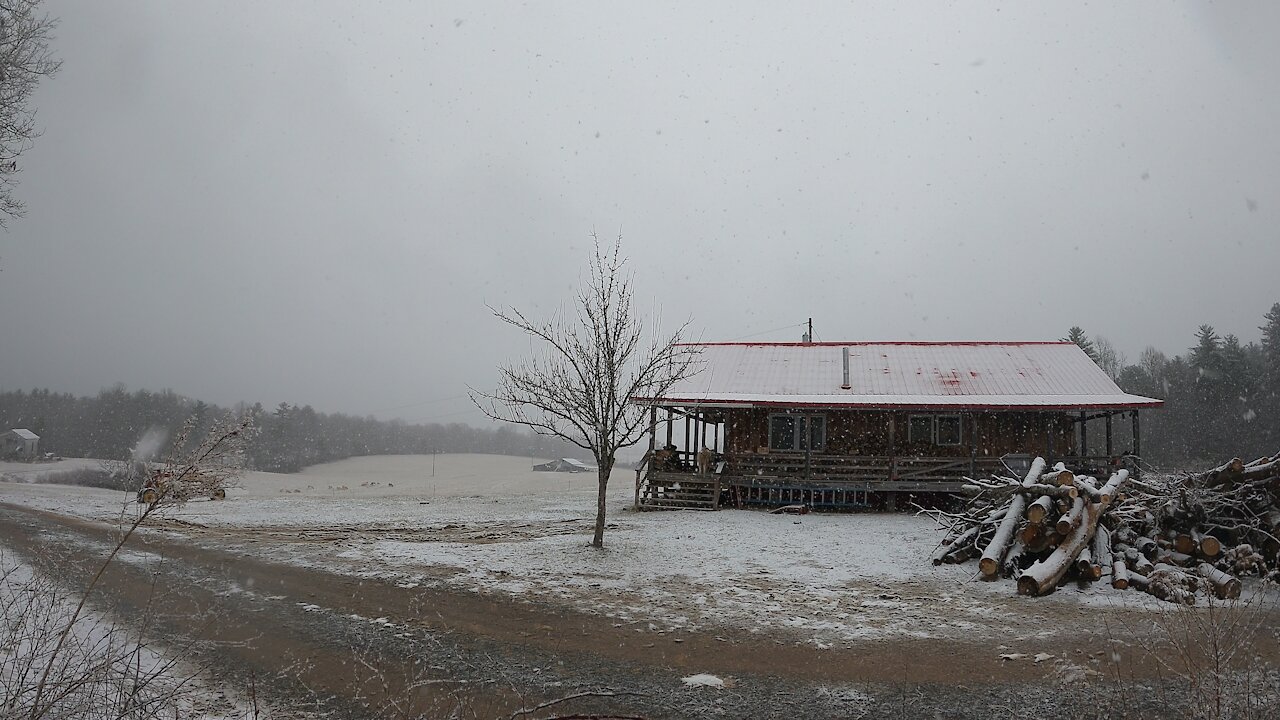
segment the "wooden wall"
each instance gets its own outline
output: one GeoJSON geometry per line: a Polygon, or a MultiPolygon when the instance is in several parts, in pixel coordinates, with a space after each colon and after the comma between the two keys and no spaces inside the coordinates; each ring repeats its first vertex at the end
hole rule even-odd
{"type": "MultiPolygon", "coordinates": [[[[1011,453],[1049,454],[1059,456],[1072,454],[1076,451],[1075,429],[1071,414],[1065,413],[992,412],[960,413],[964,424],[962,445],[936,446],[930,441],[908,442],[908,416],[930,414],[901,411],[872,410],[812,411],[825,416],[827,423],[827,440],[824,455],[888,456],[892,453],[899,456],[950,457],[968,456],[975,419],[977,426],[977,452],[979,457],[996,457],[1011,453]],[[894,443],[890,448],[889,420],[892,416],[895,424],[894,443]]],[[[768,418],[773,410],[754,408],[726,410],[725,448],[730,455],[755,452],[768,445],[768,418]]]]}

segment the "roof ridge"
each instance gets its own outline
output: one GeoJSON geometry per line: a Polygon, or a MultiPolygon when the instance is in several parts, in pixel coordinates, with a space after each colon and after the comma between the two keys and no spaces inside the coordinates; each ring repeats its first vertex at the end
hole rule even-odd
{"type": "Polygon", "coordinates": [[[813,347],[867,346],[880,345],[919,346],[1011,346],[1034,345],[1075,345],[1069,341],[1022,340],[1024,341],[827,341],[813,342],[791,341],[757,342],[741,341],[706,342],[692,342],[678,343],[679,346],[708,346],[813,347]]]}

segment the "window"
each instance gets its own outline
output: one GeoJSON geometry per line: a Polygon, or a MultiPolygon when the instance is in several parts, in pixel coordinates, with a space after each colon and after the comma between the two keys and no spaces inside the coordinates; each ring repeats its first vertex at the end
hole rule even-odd
{"type": "Polygon", "coordinates": [[[776,450],[792,450],[797,444],[795,417],[784,415],[771,415],[770,419],[769,436],[769,448],[776,450]]]}
{"type": "Polygon", "coordinates": [[[913,415],[908,418],[908,441],[914,443],[929,443],[941,446],[952,446],[961,445],[963,441],[963,430],[962,415],[943,415],[937,416],[913,415]]]}
{"type": "Polygon", "coordinates": [[[918,442],[927,442],[931,443],[933,440],[933,417],[922,415],[911,415],[908,421],[908,441],[913,443],[918,442]]]}
{"type": "Polygon", "coordinates": [[[810,445],[813,451],[822,452],[825,448],[825,417],[820,415],[800,415],[774,414],[769,417],[769,448],[773,450],[788,451],[802,451],[806,449],[803,427],[807,424],[809,429],[810,445]]]}
{"type": "Polygon", "coordinates": [[[963,436],[961,415],[944,415],[936,417],[935,430],[935,444],[942,446],[949,445],[961,445],[963,436]]]}

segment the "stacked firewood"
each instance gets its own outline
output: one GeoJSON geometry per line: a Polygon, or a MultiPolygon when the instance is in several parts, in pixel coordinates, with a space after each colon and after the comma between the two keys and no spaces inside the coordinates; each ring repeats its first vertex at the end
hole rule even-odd
{"type": "Polygon", "coordinates": [[[1045,595],[1067,580],[1094,581],[1106,577],[1115,589],[1135,588],[1172,602],[1194,604],[1198,594],[1209,593],[1222,600],[1240,597],[1240,577],[1255,576],[1280,581],[1280,458],[1280,454],[1246,463],[1238,458],[1203,473],[1134,479],[1126,469],[1117,470],[1105,480],[1077,475],[1060,463],[1051,469],[1037,457],[1023,479],[996,476],[987,480],[970,480],[964,490],[973,496],[959,513],[928,511],[949,527],[948,535],[933,555],[933,564],[962,563],[977,556],[979,572],[984,579],[1016,578],[1019,594],[1045,595]]]}

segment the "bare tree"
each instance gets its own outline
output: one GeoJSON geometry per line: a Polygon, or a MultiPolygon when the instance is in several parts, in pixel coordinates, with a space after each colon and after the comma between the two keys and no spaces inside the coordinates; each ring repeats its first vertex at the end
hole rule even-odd
{"type": "Polygon", "coordinates": [[[1097,336],[1093,339],[1096,355],[1096,362],[1113,381],[1118,380],[1120,372],[1127,364],[1127,358],[1125,354],[1117,350],[1109,340],[1101,336],[1097,336]]]}
{"type": "Polygon", "coordinates": [[[35,124],[35,111],[30,106],[30,99],[40,79],[54,74],[60,65],[48,47],[57,21],[42,11],[41,0],[0,0],[0,227],[6,226],[8,220],[24,214],[24,204],[14,195],[19,167],[16,161],[33,143],[40,133],[35,124]]]}
{"type": "Polygon", "coordinates": [[[598,507],[592,546],[603,547],[607,483],[619,450],[637,444],[646,430],[650,407],[632,398],[652,399],[663,396],[674,383],[695,373],[693,350],[681,343],[688,321],[668,336],[655,331],[646,338],[644,324],[633,309],[633,276],[624,270],[620,236],[607,248],[593,232],[594,248],[585,285],[576,298],[576,313],[571,317],[561,313],[546,321],[535,321],[516,309],[491,309],[498,319],[520,330],[544,348],[545,353],[517,365],[500,367],[499,388],[491,394],[470,389],[471,401],[490,418],[527,426],[540,434],[557,437],[591,452],[598,467],[598,507]]]}

